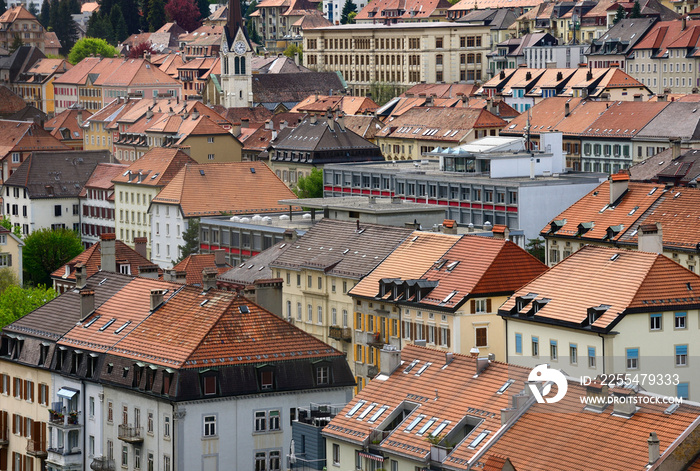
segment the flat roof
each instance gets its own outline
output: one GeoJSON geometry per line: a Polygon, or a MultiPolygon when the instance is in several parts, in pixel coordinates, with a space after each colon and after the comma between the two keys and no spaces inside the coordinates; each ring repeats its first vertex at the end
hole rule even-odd
{"type": "Polygon", "coordinates": [[[444,213],[444,207],[432,204],[410,202],[398,198],[384,197],[358,196],[346,196],[342,197],[333,197],[279,200],[279,204],[294,205],[316,209],[330,209],[356,211],[364,213],[414,213],[419,211],[424,212],[437,212],[444,213]]]}

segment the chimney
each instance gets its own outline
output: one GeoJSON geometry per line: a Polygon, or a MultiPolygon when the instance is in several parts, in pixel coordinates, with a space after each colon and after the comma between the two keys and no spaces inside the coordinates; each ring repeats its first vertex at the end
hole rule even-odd
{"type": "Polygon", "coordinates": [[[75,270],[76,288],[80,290],[84,288],[86,284],[87,277],[87,273],[86,266],[82,262],[75,264],[75,270]]]}
{"type": "Polygon", "coordinates": [[[249,118],[241,118],[241,122],[240,124],[241,128],[249,128],[249,124],[250,120],[249,118]]]}
{"type": "Polygon", "coordinates": [[[644,252],[655,253],[659,254],[663,253],[663,243],[661,223],[658,222],[654,224],[641,224],[638,229],[638,250],[644,252]]]}
{"type": "Polygon", "coordinates": [[[329,108],[329,110],[326,115],[326,119],[329,130],[334,131],[335,131],[335,128],[333,115],[329,108]]]}
{"type": "Polygon", "coordinates": [[[609,180],[610,184],[610,199],[609,203],[611,206],[627,191],[629,182],[629,175],[622,173],[618,173],[610,176],[609,180]]]}
{"type": "Polygon", "coordinates": [[[78,109],[77,112],[77,120],[78,126],[82,126],[83,122],[83,116],[82,109],[78,109]]]}
{"type": "Polygon", "coordinates": [[[647,441],[648,443],[649,465],[654,464],[660,457],[660,442],[655,432],[651,432],[647,441]]]}
{"type": "Polygon", "coordinates": [[[565,108],[564,113],[565,117],[568,117],[570,113],[570,103],[568,102],[565,103],[565,108]]]}
{"type": "Polygon", "coordinates": [[[150,289],[150,310],[153,311],[159,307],[163,303],[166,290],[160,289],[150,289]]]}
{"type": "Polygon", "coordinates": [[[602,384],[598,382],[592,382],[586,386],[586,394],[587,398],[590,398],[586,405],[585,409],[600,413],[604,411],[607,406],[608,391],[608,387],[606,384],[602,384]],[[601,399],[595,399],[597,398],[603,398],[601,399]]]}
{"type": "Polygon", "coordinates": [[[492,228],[492,236],[494,239],[505,240],[509,240],[509,230],[507,226],[505,225],[494,225],[492,228]]]}
{"type": "Polygon", "coordinates": [[[147,237],[137,237],[135,238],[134,239],[134,247],[135,251],[141,255],[142,257],[147,258],[147,248],[146,250],[148,240],[147,237]]]}
{"type": "Polygon", "coordinates": [[[175,280],[175,270],[171,268],[163,270],[163,280],[165,281],[174,282],[175,280]]]}
{"type": "Polygon", "coordinates": [[[301,65],[300,64],[299,54],[300,53],[296,52],[294,54],[294,61],[297,66],[301,65]]]}
{"type": "Polygon", "coordinates": [[[223,266],[226,264],[225,257],[225,253],[226,253],[225,249],[216,249],[215,251],[214,249],[215,260],[215,264],[218,266],[223,266]]]}
{"type": "Polygon", "coordinates": [[[153,117],[153,112],[150,106],[146,113],[146,118],[149,119],[153,117]]]}
{"type": "Polygon", "coordinates": [[[344,115],[346,115],[342,112],[341,111],[338,115],[337,122],[341,130],[341,131],[345,132],[346,130],[345,124],[344,121],[344,115]]]}
{"type": "Polygon", "coordinates": [[[81,301],[81,320],[86,319],[95,309],[95,298],[93,290],[88,290],[84,289],[80,291],[81,301]]]}
{"type": "Polygon", "coordinates": [[[272,130],[273,128],[273,124],[271,120],[267,120],[265,123],[265,130],[272,130]]]}
{"type": "Polygon", "coordinates": [[[684,16],[683,15],[682,22],[682,30],[685,30],[687,26],[687,18],[684,16]]]}
{"type": "Polygon", "coordinates": [[[456,220],[446,219],[445,219],[442,224],[442,232],[446,234],[457,234],[457,225],[456,220]]]}
{"type": "Polygon", "coordinates": [[[203,291],[207,291],[210,289],[216,289],[216,278],[218,271],[214,268],[205,268],[202,272],[202,285],[203,291]]]}
{"type": "Polygon", "coordinates": [[[425,102],[425,106],[433,106],[434,104],[434,99],[432,95],[428,95],[430,96],[427,96],[425,102]]]}
{"type": "Polygon", "coordinates": [[[192,118],[193,120],[197,120],[200,116],[200,114],[198,110],[196,109],[194,109],[192,113],[192,118]]]}
{"type": "Polygon", "coordinates": [[[450,365],[454,358],[454,353],[452,352],[445,352],[445,366],[450,365]]]}
{"type": "Polygon", "coordinates": [[[680,138],[676,138],[671,140],[671,144],[672,154],[671,156],[673,161],[674,160],[681,156],[681,140],[680,138]]]}
{"type": "Polygon", "coordinates": [[[288,124],[286,120],[284,120],[280,122],[280,131],[286,129],[288,126],[288,124]]]}
{"type": "Polygon", "coordinates": [[[241,135],[242,123],[240,122],[234,122],[232,126],[232,133],[235,137],[239,137],[241,135]]]}
{"type": "Polygon", "coordinates": [[[526,74],[526,80],[528,81],[532,79],[532,75],[530,71],[527,71],[526,74]]]}
{"type": "Polygon", "coordinates": [[[563,76],[562,72],[557,72],[556,81],[560,81],[563,80],[563,76]]]}
{"type": "Polygon", "coordinates": [[[635,399],[636,393],[634,390],[626,388],[615,388],[613,391],[614,400],[613,405],[613,414],[627,418],[632,417],[636,411],[636,406],[635,399]]]}
{"type": "Polygon", "coordinates": [[[138,266],[138,275],[144,278],[159,279],[159,266],[156,264],[149,264],[143,265],[138,266]]]}
{"type": "Polygon", "coordinates": [[[383,348],[380,351],[380,373],[389,376],[396,370],[400,364],[401,360],[401,353],[399,349],[395,346],[390,344],[385,344],[383,348]]]}
{"type": "Polygon", "coordinates": [[[667,95],[662,93],[657,96],[657,101],[662,102],[668,101],[667,100],[667,95]]]}
{"type": "Polygon", "coordinates": [[[593,72],[589,69],[586,76],[586,81],[591,81],[593,77],[592,73],[593,72]]]}
{"type": "Polygon", "coordinates": [[[317,122],[317,118],[315,114],[312,114],[310,117],[310,124],[316,124],[317,122]]]}
{"type": "Polygon", "coordinates": [[[171,281],[173,281],[177,283],[185,284],[186,280],[187,272],[183,270],[184,271],[175,271],[174,274],[175,278],[171,281]]]}
{"type": "Polygon", "coordinates": [[[298,236],[295,230],[293,229],[286,229],[283,234],[283,240],[286,242],[293,242],[297,240],[298,236]]]}
{"type": "Polygon", "coordinates": [[[101,271],[116,272],[116,246],[115,248],[116,236],[114,233],[103,233],[101,236],[100,246],[101,256],[101,271]]]}
{"type": "Polygon", "coordinates": [[[487,357],[477,357],[476,362],[476,375],[480,374],[488,367],[490,362],[489,361],[487,357]]]}

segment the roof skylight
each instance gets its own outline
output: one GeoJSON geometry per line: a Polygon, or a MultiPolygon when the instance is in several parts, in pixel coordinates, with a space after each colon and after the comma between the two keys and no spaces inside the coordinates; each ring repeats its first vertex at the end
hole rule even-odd
{"type": "Polygon", "coordinates": [[[348,417],[352,417],[366,402],[367,401],[361,400],[345,415],[348,417]]]}

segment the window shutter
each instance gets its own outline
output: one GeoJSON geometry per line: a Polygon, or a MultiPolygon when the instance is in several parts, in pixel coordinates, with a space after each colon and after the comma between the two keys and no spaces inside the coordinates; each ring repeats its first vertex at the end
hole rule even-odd
{"type": "Polygon", "coordinates": [[[475,313],[476,311],[476,300],[471,300],[471,313],[475,313]]]}
{"type": "Polygon", "coordinates": [[[405,338],[405,333],[404,322],[401,322],[401,327],[400,325],[401,333],[401,338],[405,338]]]}
{"type": "Polygon", "coordinates": [[[447,336],[446,343],[448,348],[450,348],[451,344],[451,331],[448,327],[447,332],[447,336]]]}
{"type": "Polygon", "coordinates": [[[29,398],[29,384],[28,380],[23,380],[23,390],[22,397],[24,400],[28,400],[29,398]]]}
{"type": "Polygon", "coordinates": [[[12,254],[8,254],[7,257],[7,263],[8,267],[11,267],[12,265],[12,254]]]}
{"type": "Polygon", "coordinates": [[[491,313],[492,305],[492,301],[489,297],[486,302],[486,309],[488,313],[491,313]]]}
{"type": "Polygon", "coordinates": [[[422,339],[427,340],[428,336],[428,326],[427,324],[423,324],[423,334],[422,339]]]}
{"type": "Polygon", "coordinates": [[[6,447],[2,449],[0,449],[0,469],[2,469],[6,470],[7,468],[8,452],[6,447]]]}
{"type": "Polygon", "coordinates": [[[17,414],[13,414],[12,425],[12,432],[13,434],[17,434],[17,417],[16,419],[17,414]]]}
{"type": "Polygon", "coordinates": [[[411,322],[411,333],[410,337],[411,341],[415,341],[416,337],[416,324],[413,322],[411,322]]]}

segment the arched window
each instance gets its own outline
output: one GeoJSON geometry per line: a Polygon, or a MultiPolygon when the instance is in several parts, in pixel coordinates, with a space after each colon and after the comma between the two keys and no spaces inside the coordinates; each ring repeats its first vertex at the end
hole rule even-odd
{"type": "Polygon", "coordinates": [[[239,57],[235,57],[234,60],[234,72],[236,75],[240,74],[240,59],[239,57]]]}
{"type": "Polygon", "coordinates": [[[241,57],[240,60],[240,67],[241,71],[240,73],[244,75],[246,74],[246,61],[245,57],[241,57]]]}
{"type": "Polygon", "coordinates": [[[224,60],[224,75],[228,75],[229,73],[229,59],[227,56],[224,60]]]}

